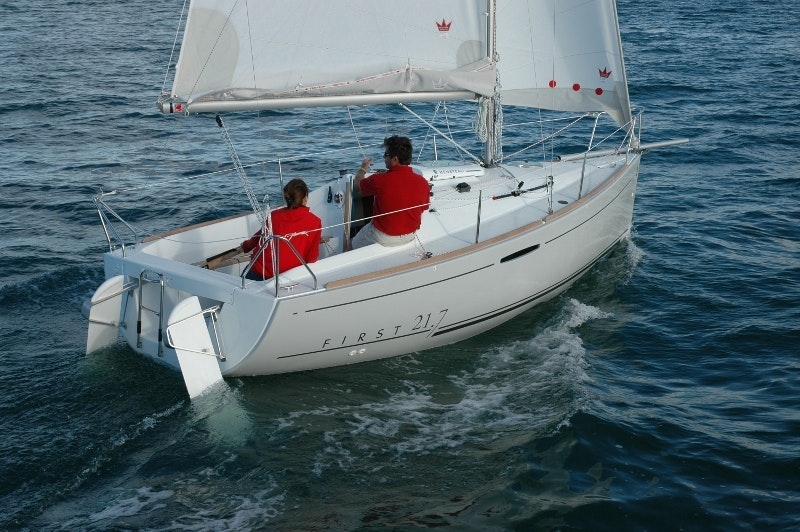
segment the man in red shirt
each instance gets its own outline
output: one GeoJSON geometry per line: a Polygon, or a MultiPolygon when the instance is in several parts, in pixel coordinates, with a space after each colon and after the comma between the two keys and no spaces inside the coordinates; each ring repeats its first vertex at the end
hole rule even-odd
{"type": "Polygon", "coordinates": [[[387,171],[366,177],[366,172],[373,160],[372,158],[365,158],[355,177],[354,183],[363,196],[373,196],[373,219],[357,233],[352,242],[352,248],[357,248],[376,243],[386,246],[397,246],[413,241],[416,231],[420,228],[422,215],[429,207],[430,188],[427,181],[409,166],[412,159],[412,144],[408,137],[393,136],[385,139],[383,144],[385,148],[384,160],[387,171]]]}
{"type": "MultiPolygon", "coordinates": [[[[288,206],[276,210],[270,212],[272,234],[282,236],[288,239],[306,263],[313,263],[318,259],[321,240],[321,220],[306,207],[309,191],[305,182],[300,179],[292,179],[284,188],[284,197],[288,206]]],[[[255,280],[270,280],[274,274],[272,254],[273,239],[266,247],[264,251],[254,262],[246,277],[255,280]]],[[[279,255],[278,271],[282,272],[302,264],[298,258],[285,241],[281,240],[278,246],[279,255]]],[[[257,251],[264,242],[261,230],[240,245],[244,252],[257,251]]]]}

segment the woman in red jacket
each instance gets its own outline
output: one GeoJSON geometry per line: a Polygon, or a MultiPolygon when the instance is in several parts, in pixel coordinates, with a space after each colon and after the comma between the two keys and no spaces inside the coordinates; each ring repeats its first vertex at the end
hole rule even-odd
{"type": "MultiPolygon", "coordinates": [[[[321,220],[306,206],[309,190],[305,182],[300,179],[293,179],[285,185],[283,192],[287,206],[270,212],[272,234],[284,237],[290,241],[292,245],[306,263],[313,263],[318,259],[321,240],[321,220]]],[[[246,277],[253,280],[268,280],[274,276],[272,252],[272,245],[276,240],[272,240],[254,262],[246,277]]],[[[278,248],[278,271],[282,272],[303,264],[300,260],[284,241],[280,240],[278,248]]],[[[255,235],[242,243],[241,247],[244,252],[256,252],[264,243],[261,229],[255,235]]]]}

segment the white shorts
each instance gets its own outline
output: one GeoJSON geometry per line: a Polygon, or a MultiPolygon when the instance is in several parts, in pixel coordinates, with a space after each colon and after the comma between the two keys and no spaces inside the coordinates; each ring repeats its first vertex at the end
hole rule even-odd
{"type": "Polygon", "coordinates": [[[352,248],[355,249],[375,243],[389,247],[402,245],[414,241],[415,233],[411,233],[403,235],[395,236],[389,235],[379,230],[370,222],[361,229],[352,240],[352,248]]]}

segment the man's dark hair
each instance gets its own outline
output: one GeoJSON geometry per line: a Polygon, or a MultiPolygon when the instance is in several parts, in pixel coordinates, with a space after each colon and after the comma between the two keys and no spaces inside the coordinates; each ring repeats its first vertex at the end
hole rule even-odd
{"type": "Polygon", "coordinates": [[[411,164],[413,151],[411,142],[409,138],[395,135],[390,137],[385,138],[383,144],[388,154],[392,156],[397,156],[400,164],[405,165],[411,164]]]}

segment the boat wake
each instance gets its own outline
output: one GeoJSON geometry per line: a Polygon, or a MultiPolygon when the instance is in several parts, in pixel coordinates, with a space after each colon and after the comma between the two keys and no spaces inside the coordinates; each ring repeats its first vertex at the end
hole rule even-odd
{"type": "Polygon", "coordinates": [[[140,418],[119,430],[81,472],[79,481],[66,491],[72,496],[42,513],[38,523],[60,523],[67,529],[119,524],[145,527],[157,512],[161,525],[208,529],[304,523],[327,523],[331,516],[344,527],[367,518],[390,522],[398,507],[421,511],[419,500],[425,500],[424,508],[459,512],[486,492],[502,493],[517,474],[528,467],[523,456],[531,442],[560,432],[591,398],[588,384],[591,380],[581,328],[614,317],[610,313],[572,298],[563,298],[554,316],[531,332],[513,331],[517,339],[503,343],[481,337],[453,346],[348,368],[226,381],[189,403],[181,402],[140,418]],[[474,482],[440,492],[455,465],[474,471],[474,482]],[[499,456],[518,464],[518,470],[486,482],[499,456]],[[356,485],[364,488],[365,479],[370,479],[368,492],[358,502],[344,503],[356,485]],[[302,492],[320,502],[310,506],[288,506],[302,492]],[[113,466],[121,448],[127,449],[125,463],[113,466]],[[408,492],[415,493],[417,504],[405,499],[408,492]],[[124,468],[108,478],[103,471],[124,468]],[[96,477],[91,487],[86,480],[96,477]]]}
{"type": "Polygon", "coordinates": [[[503,451],[558,430],[587,402],[587,393],[583,384],[590,380],[583,343],[576,329],[590,321],[610,318],[610,314],[570,298],[559,316],[532,338],[490,348],[474,360],[455,358],[454,364],[468,364],[460,369],[449,368],[440,360],[453,352],[469,349],[469,345],[450,346],[430,353],[405,356],[382,364],[397,372],[404,371],[414,377],[398,382],[395,390],[388,384],[378,400],[364,402],[344,400],[305,410],[294,410],[275,420],[276,430],[271,437],[293,446],[317,445],[312,473],[320,478],[332,470],[355,472],[364,463],[373,463],[375,454],[384,455],[387,470],[423,456],[440,457],[454,455],[503,451]],[[437,357],[438,364],[427,359],[437,357]]]}

